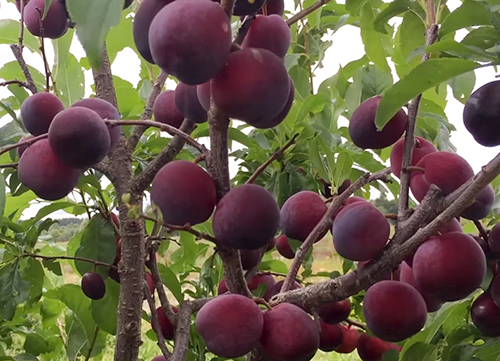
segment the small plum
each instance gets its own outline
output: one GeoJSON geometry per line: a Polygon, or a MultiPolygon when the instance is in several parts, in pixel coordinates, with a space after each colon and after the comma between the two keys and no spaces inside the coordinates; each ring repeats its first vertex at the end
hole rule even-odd
{"type": "Polygon", "coordinates": [[[342,329],[343,333],[342,342],[335,350],[335,352],[340,353],[346,354],[351,353],[357,348],[359,340],[359,332],[354,328],[348,327],[342,324],[342,329]]]}
{"type": "Polygon", "coordinates": [[[491,296],[495,304],[499,307],[500,307],[500,274],[497,273],[494,277],[492,281],[490,286],[490,290],[491,296]]]}
{"type": "MultiPolygon", "coordinates": [[[[168,319],[162,307],[158,307],[156,310],[158,321],[163,337],[168,340],[173,340],[174,338],[174,330],[175,330],[174,326],[168,319]]],[[[171,306],[172,312],[177,313],[178,311],[177,307],[171,306]]]]}
{"type": "MultiPolygon", "coordinates": [[[[417,162],[426,155],[438,151],[432,143],[421,137],[415,137],[411,163],[411,166],[415,166],[417,162]]],[[[390,158],[390,163],[392,172],[395,176],[399,178],[401,171],[403,158],[405,137],[395,143],[391,151],[390,158]]]]}
{"type": "Polygon", "coordinates": [[[362,333],[359,338],[358,345],[357,349],[359,357],[364,361],[378,361],[382,360],[383,354],[387,351],[394,349],[401,351],[401,347],[395,344],[384,341],[378,338],[369,336],[367,333],[362,333]]]}
{"type": "Polygon", "coordinates": [[[477,195],[472,205],[463,210],[460,216],[467,219],[472,220],[479,220],[486,217],[491,211],[495,200],[495,194],[493,189],[491,185],[488,185],[480,191],[477,195]]]}
{"type": "Polygon", "coordinates": [[[243,270],[249,270],[255,267],[259,263],[262,256],[261,249],[256,249],[258,250],[241,250],[240,252],[240,256],[243,270]]]}
{"type": "Polygon", "coordinates": [[[170,125],[176,128],[180,127],[184,119],[184,115],[177,109],[175,102],[175,92],[172,90],[168,90],[161,93],[157,98],[154,104],[153,109],[155,120],[161,123],[170,125]]]}
{"type": "MultiPolygon", "coordinates": [[[[284,283],[284,280],[277,282],[273,287],[270,294],[266,300],[270,300],[273,296],[281,292],[282,287],[284,283]]],[[[299,282],[295,281],[294,281],[291,287],[291,290],[298,289],[302,288],[302,286],[299,282]]]]}
{"type": "Polygon", "coordinates": [[[333,324],[329,324],[320,319],[321,332],[320,335],[320,342],[319,349],[326,352],[329,352],[334,350],[341,345],[343,338],[344,332],[341,324],[337,323],[333,324]]]}
{"type": "Polygon", "coordinates": [[[67,15],[64,3],[62,1],[56,0],[52,1],[46,15],[42,20],[44,14],[45,4],[45,0],[30,0],[24,8],[24,22],[29,32],[36,36],[54,39],[62,37],[66,32],[68,28],[68,22],[67,15]]]}
{"type": "MultiPolygon", "coordinates": [[[[22,145],[17,148],[17,150],[19,158],[21,157],[24,152],[28,147],[28,145],[22,145]]],[[[34,136],[33,135],[29,135],[25,137],[23,137],[19,140],[19,144],[20,143],[27,140],[34,138],[34,136]]]]}
{"type": "Polygon", "coordinates": [[[442,306],[443,302],[434,296],[430,293],[423,290],[415,280],[412,268],[405,262],[402,262],[400,269],[400,281],[408,284],[414,287],[422,296],[426,304],[427,312],[434,312],[438,310],[442,306]]]}
{"type": "Polygon", "coordinates": [[[207,121],[207,112],[200,103],[197,93],[197,85],[190,85],[180,82],[177,86],[175,90],[175,95],[174,99],[177,110],[186,118],[196,123],[203,123],[207,121]]]}
{"type": "Polygon", "coordinates": [[[330,302],[322,304],[318,309],[318,314],[321,319],[325,322],[329,324],[334,324],[338,323],[347,319],[351,311],[351,307],[350,303],[348,299],[346,299],[336,302],[330,302]]]}
{"type": "Polygon", "coordinates": [[[288,259],[292,259],[295,257],[295,253],[292,249],[289,243],[288,238],[286,235],[280,235],[276,240],[276,245],[277,249],[281,256],[288,259]]]}
{"type": "Polygon", "coordinates": [[[64,110],[64,107],[62,103],[54,94],[46,92],[39,92],[27,98],[22,104],[20,114],[23,123],[27,131],[35,136],[44,134],[48,132],[50,124],[58,113],[64,110]]]}
{"type": "Polygon", "coordinates": [[[103,279],[101,275],[97,273],[91,272],[87,272],[82,276],[81,286],[82,290],[86,296],[94,300],[98,300],[103,298],[105,294],[106,287],[103,279]]]}
{"type": "Polygon", "coordinates": [[[482,293],[473,303],[471,309],[471,315],[474,325],[478,328],[482,335],[490,337],[500,337],[500,309],[494,302],[491,296],[486,293],[482,293]]]}
{"type": "Polygon", "coordinates": [[[281,16],[274,14],[269,16],[257,15],[254,19],[242,44],[242,48],[249,48],[249,47],[266,49],[272,52],[281,59],[285,56],[290,45],[290,29],[281,16]]]}

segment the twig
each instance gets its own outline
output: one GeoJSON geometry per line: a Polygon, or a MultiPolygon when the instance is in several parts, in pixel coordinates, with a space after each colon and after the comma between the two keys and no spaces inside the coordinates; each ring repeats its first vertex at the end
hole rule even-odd
{"type": "MultiPolygon", "coordinates": [[[[170,142],[156,157],[133,181],[130,189],[134,192],[141,193],[150,185],[156,174],[162,167],[174,159],[177,154],[182,150],[186,140],[181,135],[175,135],[170,142]]],[[[195,129],[196,125],[192,122],[186,119],[185,119],[179,130],[189,135],[195,129]]],[[[201,153],[199,156],[205,157],[205,153],[201,153]]]]}
{"type": "Polygon", "coordinates": [[[21,141],[17,143],[13,144],[0,148],[0,155],[1,155],[13,149],[15,149],[25,145],[29,146],[30,145],[37,141],[48,137],[48,134],[43,134],[38,136],[21,141]]]}
{"type": "Polygon", "coordinates": [[[157,335],[158,341],[157,343],[160,349],[167,360],[171,357],[171,353],[166,346],[164,337],[162,333],[161,328],[156,310],[155,302],[148,286],[146,282],[144,284],[144,293],[150,309],[151,313],[151,323],[157,335]]]}
{"type": "Polygon", "coordinates": [[[371,175],[367,173],[349,186],[342,194],[335,197],[323,217],[316,225],[306,239],[297,250],[294,258],[290,266],[289,271],[284,281],[281,291],[282,293],[290,290],[302,263],[309,249],[320,236],[322,234],[330,227],[334,213],[350,195],[368,183],[377,180],[385,180],[390,172],[390,168],[386,168],[371,175]]]}
{"type": "Polygon", "coordinates": [[[38,254],[28,253],[24,253],[26,254],[22,254],[22,257],[27,257],[38,258],[46,260],[57,260],[59,259],[66,260],[81,261],[91,263],[95,265],[96,266],[102,266],[110,268],[118,269],[117,266],[103,262],[87,258],[80,257],[64,256],[46,256],[38,254]]]}
{"type": "Polygon", "coordinates": [[[249,30],[252,23],[255,18],[255,15],[249,15],[244,18],[244,19],[237,33],[233,42],[239,45],[241,45],[245,37],[249,30]]]}
{"type": "Polygon", "coordinates": [[[22,51],[23,47],[24,29],[24,14],[25,0],[20,0],[20,13],[21,17],[20,22],[20,33],[18,41],[19,46],[22,51]]]}
{"type": "MultiPolygon", "coordinates": [[[[408,123],[405,135],[404,151],[403,155],[402,168],[400,176],[400,193],[398,205],[398,219],[402,221],[406,220],[410,216],[409,207],[410,172],[409,168],[411,165],[412,158],[415,141],[415,132],[417,116],[422,94],[419,94],[411,103],[408,109],[408,123]]],[[[429,26],[426,33],[426,46],[433,44],[438,39],[438,27],[435,23],[434,8],[434,0],[427,0],[427,4],[429,16],[428,20],[429,26]]],[[[429,60],[429,52],[422,55],[422,62],[429,60]]]]}
{"type": "MultiPolygon", "coordinates": [[[[172,225],[164,223],[162,223],[162,226],[172,231],[185,231],[194,235],[199,239],[205,239],[210,241],[216,243],[216,239],[213,237],[207,234],[198,231],[194,229],[188,224],[181,226],[172,225]]],[[[152,221],[159,224],[159,220],[155,219],[155,218],[144,215],[140,215],[140,219],[141,218],[152,221]]]]}
{"type": "MultiPolygon", "coordinates": [[[[141,116],[141,120],[146,120],[151,118],[153,114],[153,107],[157,97],[161,92],[166,80],[168,76],[167,72],[161,71],[155,81],[152,89],[147,101],[142,115],[141,116]]],[[[134,127],[128,140],[128,146],[130,150],[135,149],[140,138],[144,132],[147,128],[147,126],[139,125],[134,127]]]]}
{"type": "Polygon", "coordinates": [[[10,163],[4,164],[0,164],[0,169],[3,168],[17,168],[18,166],[18,162],[14,163],[10,163]]]}
{"type": "Polygon", "coordinates": [[[487,244],[488,242],[488,233],[484,227],[483,226],[481,222],[477,220],[472,221],[478,230],[480,235],[487,244]]]}
{"type": "Polygon", "coordinates": [[[302,10],[296,14],[286,21],[287,25],[289,26],[297,22],[305,17],[314,11],[330,1],[331,0],[318,0],[318,1],[309,7],[302,10]]]}
{"type": "Polygon", "coordinates": [[[93,349],[95,345],[100,328],[96,325],[94,329],[93,337],[91,342],[90,347],[87,354],[85,358],[85,361],[88,361],[90,358],[92,354],[93,349]]]}
{"type": "Polygon", "coordinates": [[[0,86],[7,86],[13,84],[20,85],[18,86],[24,87],[29,89],[28,84],[25,82],[15,79],[13,80],[6,81],[4,82],[0,82],[0,86]]]}
{"type": "Polygon", "coordinates": [[[176,324],[176,316],[171,307],[164,289],[160,274],[158,268],[156,257],[157,247],[151,247],[149,251],[149,259],[146,263],[146,266],[150,269],[153,279],[155,283],[155,287],[158,293],[161,305],[164,312],[168,320],[174,325],[176,324]]]}
{"type": "Polygon", "coordinates": [[[17,61],[21,68],[26,79],[27,88],[34,94],[38,92],[35,83],[28,67],[26,63],[22,54],[22,47],[17,44],[11,44],[10,47],[17,61]]]}
{"type": "Polygon", "coordinates": [[[368,327],[364,324],[349,318],[348,317],[345,321],[346,323],[350,325],[355,326],[366,331],[368,330],[368,327]]]}
{"type": "MultiPolygon", "coordinates": [[[[50,80],[52,76],[50,71],[49,66],[45,52],[44,37],[40,37],[40,45],[41,43],[40,49],[41,51],[44,64],[44,68],[46,81],[46,91],[50,91],[50,80]]],[[[41,19],[43,14],[44,13],[40,14],[40,19],[41,19]]]]}
{"type": "Polygon", "coordinates": [[[158,128],[163,131],[166,131],[173,134],[178,135],[184,139],[188,143],[194,147],[202,153],[208,153],[207,148],[203,145],[199,143],[187,134],[179,129],[167,124],[165,124],[150,120],[115,120],[104,120],[107,124],[114,125],[143,125],[149,127],[154,127],[158,128]]]}
{"type": "Polygon", "coordinates": [[[299,134],[295,134],[281,149],[276,152],[265,162],[260,166],[257,169],[251,177],[247,180],[246,184],[250,184],[254,182],[259,175],[276,159],[283,155],[284,151],[286,150],[294,144],[295,144],[295,141],[299,134]]]}

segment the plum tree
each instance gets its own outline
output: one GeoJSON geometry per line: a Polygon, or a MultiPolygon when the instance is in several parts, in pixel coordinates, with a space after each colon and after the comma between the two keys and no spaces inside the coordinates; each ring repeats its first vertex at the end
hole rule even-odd
{"type": "Polygon", "coordinates": [[[500,107],[500,100],[497,95],[500,85],[500,81],[494,81],[484,85],[471,94],[464,107],[463,116],[464,125],[478,143],[484,146],[490,147],[500,145],[500,133],[498,130],[498,110],[500,107]]]}
{"type": "Polygon", "coordinates": [[[81,173],[79,169],[69,167],[58,158],[52,149],[47,139],[41,139],[26,149],[19,161],[18,170],[18,176],[20,181],[34,192],[39,197],[46,200],[56,200],[64,197],[70,193],[77,184],[81,173]]]}
{"type": "Polygon", "coordinates": [[[358,354],[362,361],[378,361],[382,360],[383,354],[387,351],[393,349],[400,351],[402,349],[398,345],[384,341],[378,338],[369,336],[367,333],[362,333],[359,338],[357,349],[358,354]]]}
{"type": "Polygon", "coordinates": [[[287,72],[281,60],[274,54],[266,49],[252,48],[245,48],[230,54],[227,64],[223,68],[212,80],[212,96],[215,103],[227,116],[238,119],[255,126],[273,119],[280,113],[289,97],[290,84],[287,72]]]}
{"type": "Polygon", "coordinates": [[[214,77],[221,69],[228,59],[231,40],[231,29],[228,18],[222,8],[217,4],[209,0],[176,0],[158,12],[151,23],[149,30],[149,43],[152,56],[156,64],[166,72],[175,76],[179,81],[191,85],[204,83],[214,77]]]}
{"type": "Polygon", "coordinates": [[[134,42],[140,55],[147,61],[154,64],[153,55],[152,57],[149,40],[149,30],[152,22],[155,17],[163,8],[165,6],[175,0],[143,0],[138,8],[134,18],[133,27],[133,34],[134,42]]]}
{"type": "Polygon", "coordinates": [[[103,279],[101,275],[97,273],[92,272],[88,272],[83,275],[81,282],[81,287],[84,294],[88,297],[94,300],[98,300],[103,298],[105,294],[106,290],[105,284],[103,279]]]}
{"type": "Polygon", "coordinates": [[[163,167],[156,175],[151,186],[151,199],[160,209],[162,213],[164,222],[175,225],[181,226],[187,223],[194,225],[205,221],[211,216],[217,200],[215,185],[213,180],[199,165],[183,160],[178,160],[169,163],[163,167]]]}
{"type": "Polygon", "coordinates": [[[174,127],[179,128],[184,120],[184,115],[180,112],[176,106],[175,101],[175,91],[171,90],[166,91],[161,93],[157,98],[154,104],[153,111],[155,120],[161,123],[170,125],[174,127]]]}
{"type": "Polygon", "coordinates": [[[262,247],[268,243],[271,238],[273,238],[278,228],[280,220],[280,211],[276,202],[270,193],[263,188],[253,184],[247,184],[235,188],[229,191],[218,203],[213,217],[213,230],[216,238],[219,243],[226,246],[238,249],[257,249],[262,247]]]}
{"type": "Polygon", "coordinates": [[[262,48],[270,51],[280,58],[285,56],[290,45],[290,30],[287,24],[279,15],[274,14],[269,16],[257,15],[253,21],[242,44],[242,48],[262,48]]]}
{"type": "Polygon", "coordinates": [[[58,0],[52,1],[45,17],[44,18],[45,0],[31,0],[25,5],[23,14],[26,27],[31,34],[42,37],[54,39],[59,38],[65,34],[68,28],[68,21],[65,7],[62,1],[58,0]]]}
{"type": "Polygon", "coordinates": [[[40,92],[42,93],[37,93],[27,98],[22,105],[20,115],[26,130],[35,136],[47,133],[50,125],[56,115],[60,112],[64,110],[64,106],[60,100],[53,94],[46,92],[40,92]]]}
{"type": "Polygon", "coordinates": [[[437,298],[443,301],[453,301],[461,299],[467,296],[479,287],[486,273],[486,259],[484,253],[481,248],[475,240],[466,234],[458,232],[452,232],[433,237],[420,245],[415,254],[413,261],[413,273],[416,281],[420,286],[423,292],[428,292],[437,298]]]}
{"type": "Polygon", "coordinates": [[[418,291],[414,288],[406,283],[395,281],[380,281],[372,286],[367,292],[363,302],[363,311],[366,321],[368,327],[376,336],[385,341],[396,342],[403,340],[415,334],[421,330],[424,325],[427,318],[427,308],[424,300],[418,291]]]}
{"type": "Polygon", "coordinates": [[[335,218],[332,227],[332,232],[335,249],[341,256],[353,261],[365,261],[376,257],[383,249],[388,240],[390,231],[390,227],[388,222],[382,213],[374,206],[370,203],[366,202],[355,202],[342,209],[335,218]]]}
{"type": "Polygon", "coordinates": [[[196,328],[203,338],[209,350],[218,356],[229,358],[240,357],[246,354],[259,344],[259,340],[263,332],[264,322],[264,317],[262,311],[252,300],[241,295],[231,294],[227,295],[221,295],[210,301],[201,308],[196,317],[196,328]]]}
{"type": "Polygon", "coordinates": [[[348,318],[351,311],[351,306],[349,300],[345,298],[345,300],[334,302],[330,302],[322,304],[318,309],[318,314],[321,319],[325,322],[329,324],[335,324],[345,320],[348,318]]]}
{"type": "Polygon", "coordinates": [[[54,152],[63,162],[69,166],[81,169],[87,168],[99,162],[109,153],[110,147],[110,134],[106,125],[98,114],[94,111],[90,109],[82,107],[71,107],[57,114],[50,125],[48,139],[51,146],[54,152]],[[90,143],[88,139],[94,139],[90,143]]]}
{"type": "MultiPolygon", "coordinates": [[[[322,199],[317,193],[310,191],[301,191],[288,198],[286,202],[282,206],[280,214],[281,220],[281,227],[283,232],[287,237],[298,240],[303,242],[311,232],[316,225],[327,211],[327,207],[322,199]]],[[[325,231],[323,235],[325,235],[327,231],[325,231]]],[[[318,240],[322,238],[321,236],[318,240]]]]}
{"type": "Polygon", "coordinates": [[[333,324],[329,324],[320,319],[320,326],[321,328],[319,349],[323,351],[329,352],[334,350],[341,345],[343,338],[344,332],[341,324],[337,323],[333,324]]]}
{"type": "Polygon", "coordinates": [[[359,106],[353,113],[350,119],[349,126],[349,134],[353,143],[360,148],[365,149],[379,149],[387,147],[395,143],[402,135],[407,126],[408,118],[406,114],[402,109],[398,111],[384,127],[381,131],[378,131],[375,125],[375,118],[381,97],[375,96],[363,102],[359,106]]]}
{"type": "Polygon", "coordinates": [[[270,358],[277,361],[306,361],[311,359],[315,354],[319,346],[319,331],[315,323],[305,311],[295,305],[288,303],[281,303],[264,314],[264,326],[260,342],[265,355],[270,358]]]}
{"type": "MultiPolygon", "coordinates": [[[[83,99],[72,104],[71,107],[84,107],[90,109],[94,111],[104,120],[106,119],[111,120],[120,120],[121,117],[117,109],[110,103],[105,100],[97,98],[86,98],[88,99],[83,99]]],[[[110,137],[110,150],[114,149],[118,143],[119,139],[121,135],[121,126],[114,126],[109,124],[107,125],[110,137]]]]}
{"type": "MultiPolygon", "coordinates": [[[[432,143],[421,137],[415,137],[414,146],[412,156],[411,165],[415,166],[425,155],[438,151],[432,143]]],[[[401,170],[402,166],[404,147],[405,138],[402,138],[394,144],[391,150],[390,157],[390,164],[392,172],[395,176],[400,177],[401,170]]]]}
{"type": "Polygon", "coordinates": [[[473,177],[474,173],[471,167],[467,161],[456,153],[442,151],[426,154],[415,166],[423,169],[425,171],[412,171],[410,184],[411,190],[415,198],[420,202],[425,196],[431,184],[435,184],[442,190],[444,195],[448,195],[457,189],[463,184],[473,177]]]}
{"type": "Polygon", "coordinates": [[[207,121],[207,112],[201,105],[197,95],[197,86],[185,84],[181,82],[177,86],[175,90],[175,95],[174,100],[176,109],[186,118],[196,123],[203,123],[207,121]]]}
{"type": "Polygon", "coordinates": [[[497,306],[490,295],[486,293],[482,293],[473,303],[471,309],[471,314],[472,320],[474,324],[484,336],[495,337],[500,337],[500,307],[497,306]]]}

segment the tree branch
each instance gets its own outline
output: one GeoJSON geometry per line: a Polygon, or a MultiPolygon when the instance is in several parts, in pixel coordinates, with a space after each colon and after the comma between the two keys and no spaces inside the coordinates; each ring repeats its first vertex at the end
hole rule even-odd
{"type": "Polygon", "coordinates": [[[26,79],[26,86],[31,92],[33,94],[37,93],[38,91],[30,71],[26,63],[22,54],[22,47],[17,44],[11,44],[10,47],[17,61],[21,68],[26,79]]]}
{"type": "MultiPolygon", "coordinates": [[[[186,140],[180,135],[176,134],[169,143],[143,171],[139,175],[135,177],[131,186],[132,191],[139,192],[141,193],[150,185],[156,174],[162,167],[174,159],[180,152],[182,150],[186,140]]],[[[196,128],[196,124],[186,119],[185,119],[179,130],[188,135],[196,128]]]]}
{"type": "Polygon", "coordinates": [[[331,0],[318,0],[317,2],[313,4],[309,7],[302,10],[296,14],[286,21],[287,25],[291,25],[306,17],[308,15],[314,11],[330,1],[331,0]]]}
{"type": "Polygon", "coordinates": [[[0,155],[1,155],[9,151],[20,147],[26,145],[28,146],[39,140],[43,139],[48,137],[48,134],[43,134],[38,136],[21,141],[17,143],[5,146],[1,148],[0,149],[0,155]]]}
{"type": "Polygon", "coordinates": [[[64,256],[46,256],[38,254],[28,253],[26,253],[21,256],[23,257],[27,257],[38,258],[45,260],[59,260],[57,259],[66,260],[81,261],[91,263],[95,265],[96,266],[102,266],[110,268],[119,269],[114,265],[103,262],[87,258],[80,257],[64,256]]]}
{"type": "Polygon", "coordinates": [[[101,64],[98,70],[96,72],[93,68],[93,73],[94,81],[96,89],[96,96],[101,99],[105,100],[112,104],[118,110],[118,104],[112,76],[108,54],[106,45],[104,45],[103,53],[102,55],[101,64]]]}
{"type": "Polygon", "coordinates": [[[331,227],[333,216],[337,210],[349,196],[369,182],[380,180],[386,180],[387,176],[391,172],[390,168],[386,168],[371,175],[368,172],[353,183],[341,194],[335,197],[324,215],[305,240],[297,250],[282,287],[281,292],[285,292],[291,289],[301,265],[306,255],[310,248],[329,227],[331,227]]]}
{"type": "Polygon", "coordinates": [[[257,169],[251,177],[247,180],[246,184],[250,184],[254,182],[259,175],[276,159],[283,155],[284,151],[286,150],[294,144],[295,144],[295,141],[299,134],[295,134],[283,147],[272,155],[267,161],[257,168],[257,169]]]}
{"type": "Polygon", "coordinates": [[[161,123],[155,121],[149,120],[118,120],[104,120],[105,123],[113,125],[144,125],[148,127],[155,127],[159,129],[173,134],[178,135],[183,138],[186,142],[194,147],[202,153],[209,153],[205,146],[199,143],[187,134],[181,130],[170,125],[161,123]]]}
{"type": "Polygon", "coordinates": [[[0,169],[5,168],[17,168],[19,163],[17,162],[14,163],[0,164],[0,169]]]}
{"type": "Polygon", "coordinates": [[[368,329],[368,327],[364,324],[355,320],[349,318],[344,321],[350,325],[355,326],[363,330],[367,331],[368,329]]]}
{"type": "MultiPolygon", "coordinates": [[[[151,119],[153,114],[153,107],[157,97],[158,97],[161,92],[167,78],[168,78],[168,74],[162,70],[155,81],[152,89],[147,101],[142,115],[141,120],[151,119]]],[[[144,125],[138,125],[134,127],[128,140],[128,146],[131,151],[136,147],[139,140],[142,135],[148,127],[144,125]]]]}
{"type": "Polygon", "coordinates": [[[15,79],[13,80],[6,81],[4,82],[0,82],[0,86],[7,86],[13,84],[20,85],[18,86],[23,87],[29,89],[27,82],[20,81],[20,80],[15,79]]]}
{"type": "Polygon", "coordinates": [[[165,357],[168,360],[172,355],[166,346],[164,337],[162,333],[161,328],[158,317],[154,300],[147,283],[144,282],[144,293],[150,309],[151,313],[151,323],[153,328],[156,332],[158,340],[157,344],[165,357]]]}
{"type": "MultiPolygon", "coordinates": [[[[185,231],[194,235],[199,239],[205,239],[214,243],[217,243],[216,239],[208,234],[202,233],[194,229],[188,224],[181,226],[172,225],[164,223],[163,222],[162,226],[170,230],[175,231],[185,231]]],[[[145,215],[142,215],[139,217],[158,223],[160,222],[156,219],[145,215]]]]}

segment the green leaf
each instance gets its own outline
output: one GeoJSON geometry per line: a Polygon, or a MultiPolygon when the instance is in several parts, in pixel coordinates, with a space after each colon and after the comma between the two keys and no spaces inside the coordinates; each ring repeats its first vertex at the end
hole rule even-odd
{"type": "MultiPolygon", "coordinates": [[[[70,48],[74,35],[74,30],[69,28],[65,35],[61,38],[52,40],[52,44],[54,49],[54,55],[55,61],[52,70],[52,75],[57,79],[59,75],[59,70],[66,68],[66,61],[70,52],[70,48]]],[[[57,83],[57,87],[59,90],[60,85],[58,80],[57,83]]]]}
{"type": "Polygon", "coordinates": [[[456,30],[471,26],[480,25],[491,25],[492,13],[487,8],[487,4],[478,1],[470,0],[465,0],[462,5],[444,19],[440,29],[440,35],[441,37],[456,30]]]}
{"type": "Polygon", "coordinates": [[[65,106],[68,107],[73,103],[83,98],[85,89],[85,82],[83,70],[74,55],[68,53],[65,63],[59,67],[56,80],[57,86],[59,92],[58,96],[65,106]]]}
{"type": "Polygon", "coordinates": [[[408,0],[396,0],[392,2],[381,12],[378,15],[375,19],[373,24],[376,31],[386,34],[387,32],[385,26],[388,20],[406,11],[410,8],[412,1],[408,0]]]}
{"type": "Polygon", "coordinates": [[[265,271],[271,271],[279,273],[287,274],[288,273],[288,269],[287,265],[283,262],[279,260],[271,259],[272,260],[262,261],[259,266],[259,269],[265,271]]]}
{"type": "MultiPolygon", "coordinates": [[[[26,81],[25,76],[18,62],[17,61],[13,61],[5,64],[0,70],[0,77],[7,80],[15,79],[19,80],[26,81]]],[[[28,68],[38,89],[41,90],[45,87],[45,77],[42,73],[32,66],[28,65],[28,68]]]]}
{"type": "Polygon", "coordinates": [[[80,208],[84,209],[86,208],[82,205],[67,201],[63,202],[55,202],[43,207],[37,212],[36,216],[23,223],[29,226],[34,224],[50,214],[59,210],[71,208],[80,208]]]}
{"type": "Polygon", "coordinates": [[[467,100],[471,94],[475,86],[476,78],[475,74],[472,70],[471,72],[465,73],[454,78],[448,81],[448,85],[452,88],[453,96],[459,101],[464,104],[467,100]]]}
{"type": "Polygon", "coordinates": [[[313,165],[315,170],[317,171],[319,176],[324,179],[327,180],[329,179],[329,174],[327,169],[323,161],[323,158],[319,151],[319,137],[315,137],[310,143],[309,154],[309,158],[313,165]]]}
{"type": "Polygon", "coordinates": [[[480,67],[480,64],[468,60],[448,58],[442,58],[438,59],[432,59],[420,64],[414,69],[404,78],[399,81],[386,92],[380,102],[377,112],[375,123],[378,129],[382,129],[387,123],[399,110],[402,106],[422,92],[454,77],[468,72],[480,67]]]}
{"type": "Polygon", "coordinates": [[[123,4],[123,0],[109,0],[105,1],[99,0],[87,0],[82,2],[81,0],[66,0],[66,6],[71,18],[75,23],[76,31],[79,39],[89,59],[91,66],[95,69],[99,68],[104,47],[106,36],[111,27],[118,25],[120,21],[123,4]]]}
{"type": "Polygon", "coordinates": [[[177,277],[173,271],[168,267],[162,264],[158,264],[158,269],[163,283],[172,293],[179,303],[183,302],[184,296],[182,292],[181,285],[177,277]]]}
{"type": "Polygon", "coordinates": [[[389,72],[391,71],[387,62],[385,50],[382,40],[383,35],[374,29],[374,14],[372,6],[369,2],[366,3],[361,12],[361,19],[360,24],[361,32],[361,36],[365,48],[366,54],[374,64],[384,71],[389,72]]]}
{"type": "Polygon", "coordinates": [[[119,300],[120,289],[120,285],[109,277],[106,281],[106,291],[104,297],[99,300],[92,300],[92,316],[96,324],[104,331],[114,335],[116,334],[117,320],[117,312],[119,300]]]}
{"type": "Polygon", "coordinates": [[[16,121],[11,121],[0,128],[0,147],[2,147],[6,145],[12,144],[18,142],[13,138],[17,138],[22,136],[26,134],[22,128],[20,127],[16,121]]]}
{"type": "MultiPolygon", "coordinates": [[[[80,257],[87,258],[111,264],[113,264],[116,253],[116,241],[113,226],[105,219],[100,215],[95,215],[90,221],[83,232],[81,241],[79,246],[75,253],[75,257],[80,257]]],[[[76,268],[81,275],[94,271],[94,267],[91,262],[75,261],[76,268]]],[[[108,268],[100,266],[95,270],[105,278],[107,277],[108,272],[108,268]]]]}
{"type": "Polygon", "coordinates": [[[412,345],[407,351],[401,359],[403,361],[433,361],[437,360],[438,349],[437,345],[435,345],[419,342],[412,345]]]}
{"type": "Polygon", "coordinates": [[[0,268],[0,311],[4,319],[11,320],[14,316],[15,310],[17,305],[25,301],[29,296],[29,292],[30,288],[29,283],[24,280],[21,275],[20,264],[19,259],[13,262],[5,264],[0,268]]]}
{"type": "MultiPolygon", "coordinates": [[[[17,21],[9,19],[2,19],[0,22],[0,44],[13,44],[18,43],[19,39],[20,31],[20,23],[17,21]]],[[[31,34],[27,31],[24,31],[23,36],[23,45],[29,48],[32,52],[36,52],[40,53],[40,44],[37,38],[31,34]]],[[[10,78],[6,80],[11,80],[10,78]]]]}
{"type": "Polygon", "coordinates": [[[0,173],[0,226],[1,224],[1,220],[3,216],[6,202],[6,194],[5,187],[6,187],[4,178],[3,174],[0,173]]]}
{"type": "Polygon", "coordinates": [[[35,333],[27,334],[24,345],[24,349],[29,353],[36,356],[50,351],[49,346],[49,344],[47,340],[39,334],[35,333]]]}

